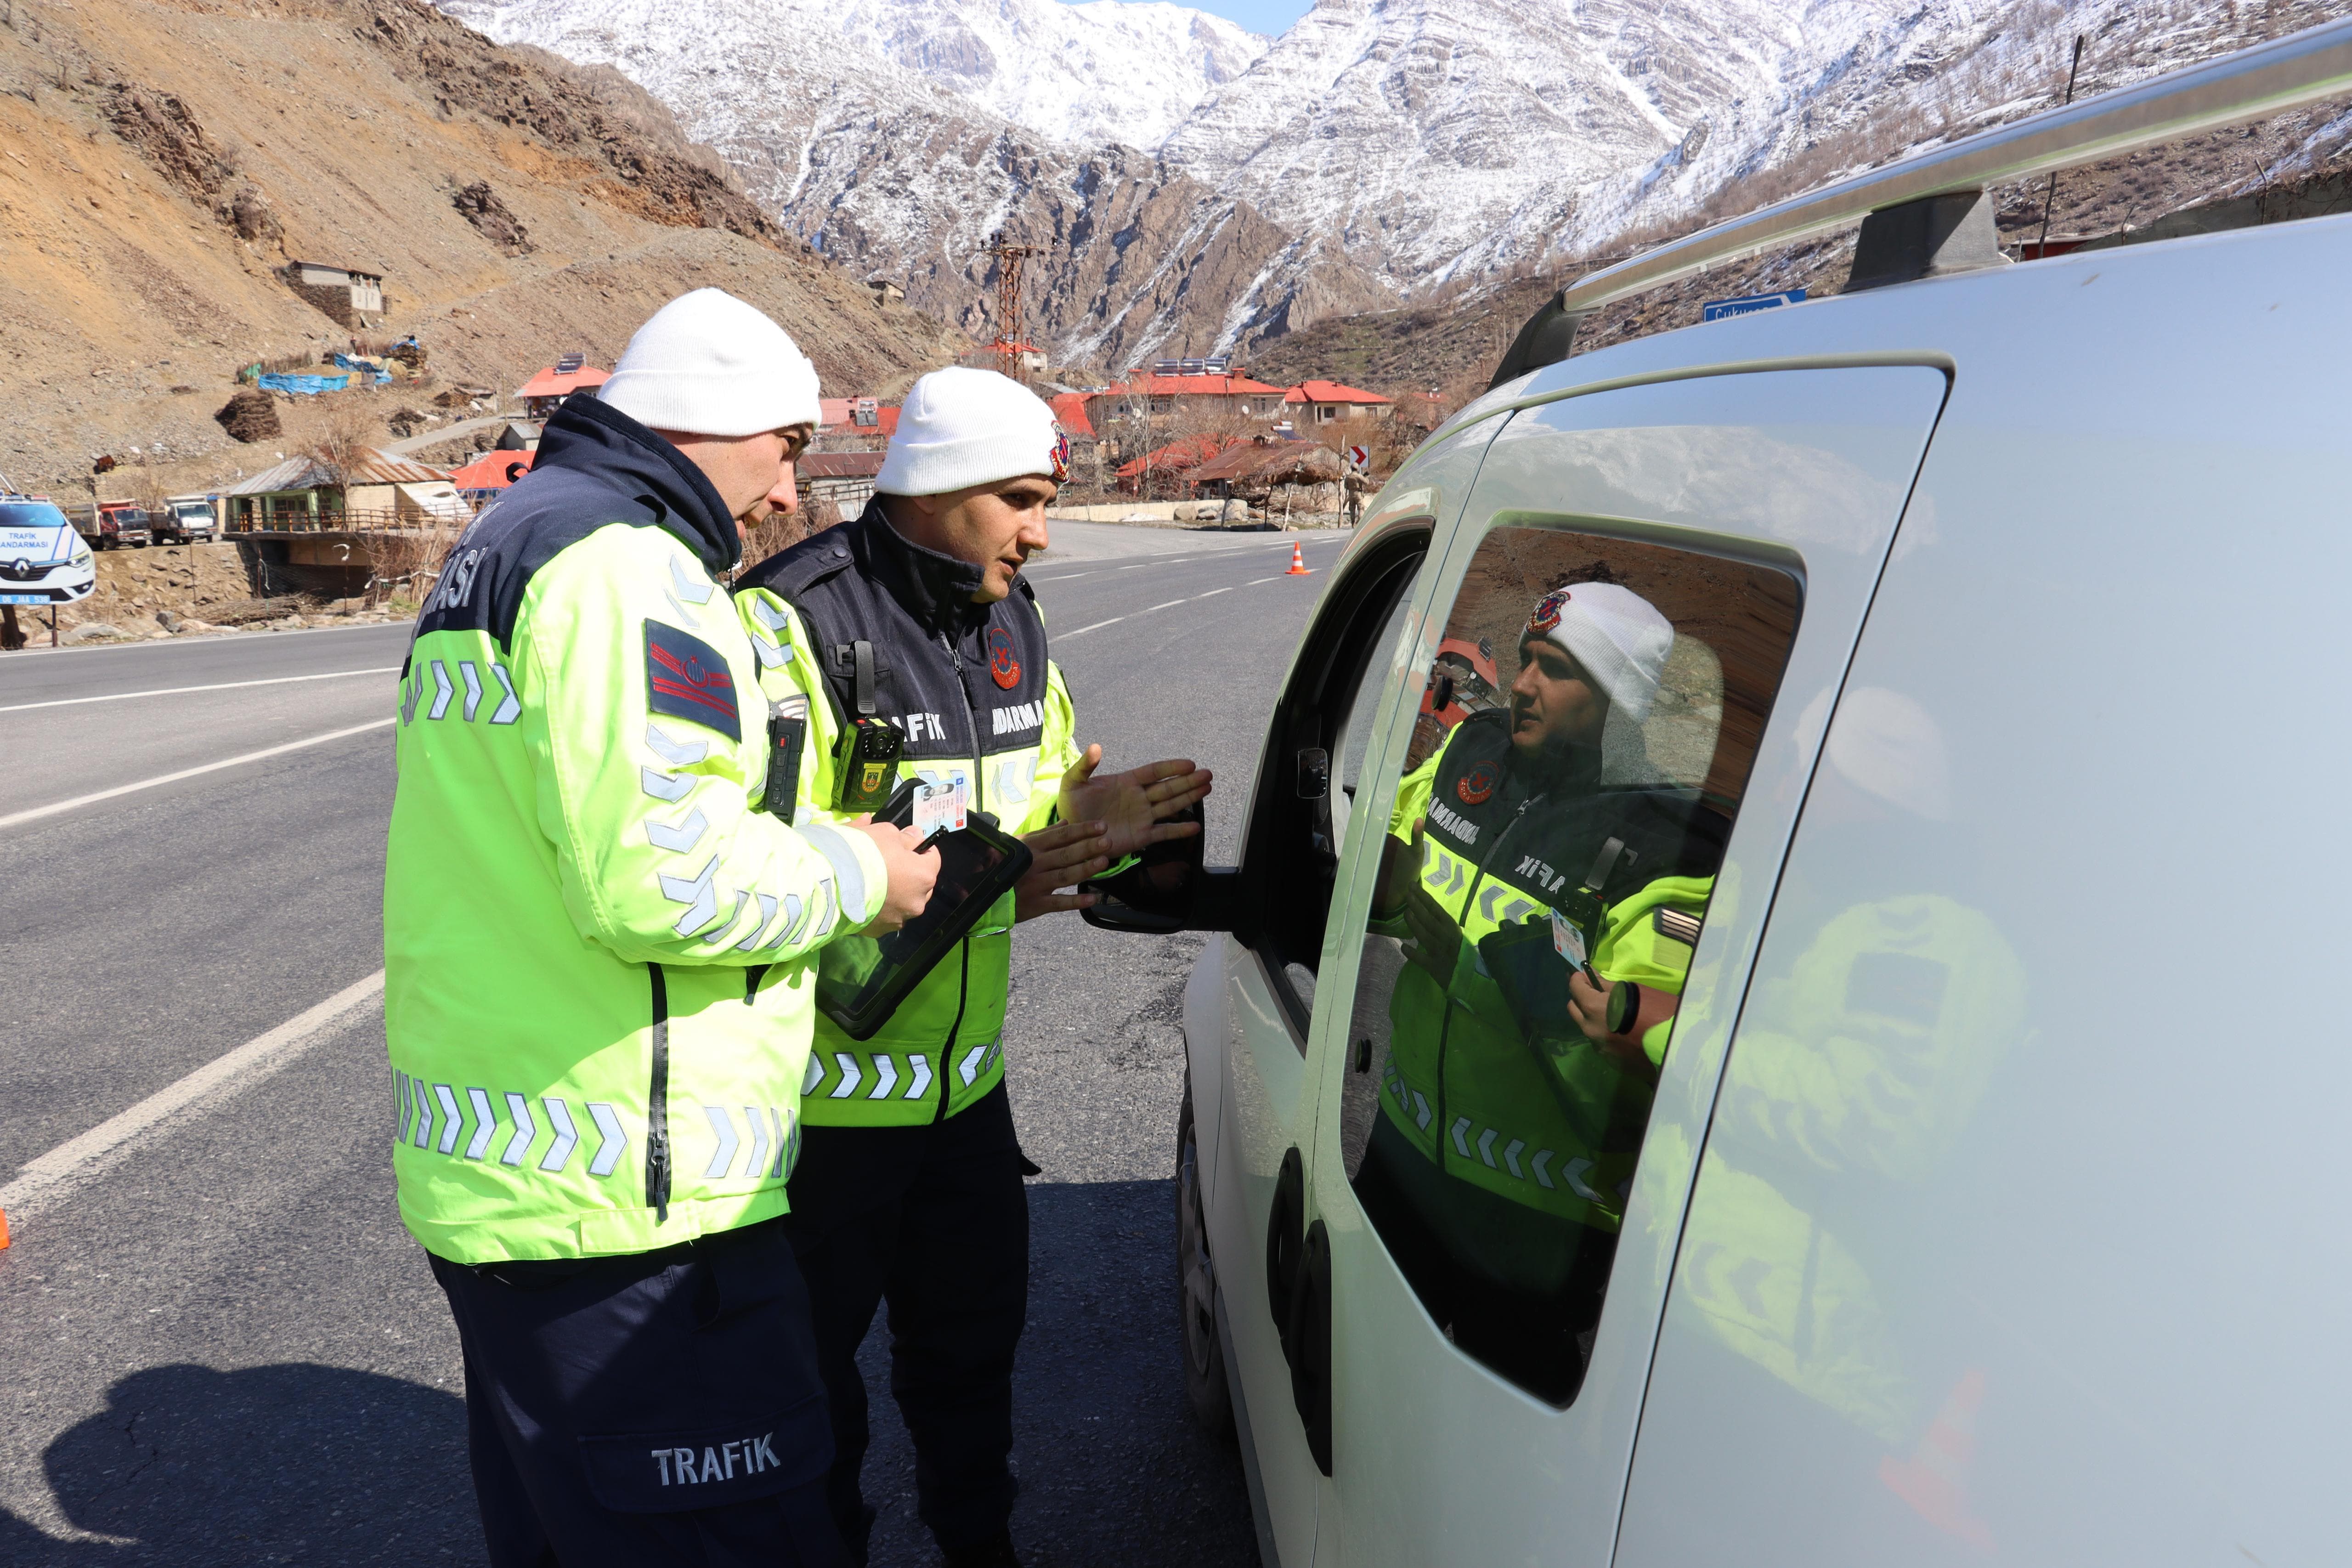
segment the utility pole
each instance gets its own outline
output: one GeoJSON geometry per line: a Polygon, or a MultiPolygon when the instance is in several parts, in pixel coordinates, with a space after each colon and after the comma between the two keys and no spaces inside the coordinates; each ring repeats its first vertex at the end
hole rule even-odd
{"type": "MultiPolygon", "coordinates": [[[[2059,172],[2053,170],[2046,191],[2044,219],[2036,247],[2037,258],[2046,257],[2046,248],[2059,172]]],[[[2061,106],[2070,105],[2074,92],[2085,40],[2084,36],[2077,35],[2074,44],[2072,62],[2063,100],[2061,106]]]]}
{"type": "Polygon", "coordinates": [[[999,331],[992,347],[999,358],[1001,372],[1014,379],[1024,380],[1019,355],[1028,347],[1019,340],[1018,331],[1021,317],[1021,275],[1025,259],[1042,253],[1038,247],[1009,243],[1003,230],[992,234],[989,244],[981,253],[994,259],[998,268],[998,301],[999,331]]]}

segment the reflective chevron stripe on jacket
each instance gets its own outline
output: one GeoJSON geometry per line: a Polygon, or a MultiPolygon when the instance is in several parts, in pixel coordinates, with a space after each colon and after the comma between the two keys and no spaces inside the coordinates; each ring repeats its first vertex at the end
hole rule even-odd
{"type": "Polygon", "coordinates": [[[767,752],[755,654],[718,578],[736,550],[735,525],[709,483],[665,442],[600,403],[574,401],[548,424],[536,468],[467,528],[420,615],[400,689],[384,898],[385,1011],[397,1137],[392,1152],[404,1223],[429,1251],[457,1263],[636,1253],[783,1214],[814,1010],[809,964],[826,940],[871,920],[884,890],[880,857],[865,835],[817,821],[792,828],[756,810],[767,752]]]}
{"type": "MultiPolygon", "coordinates": [[[[809,710],[796,821],[828,821],[835,791],[834,747],[856,700],[845,650],[858,639],[875,647],[877,709],[906,733],[902,774],[967,784],[970,803],[1017,835],[1051,824],[1062,775],[1077,758],[1074,712],[1060,672],[1048,658],[1044,624],[1025,584],[986,607],[968,602],[979,570],[916,547],[895,533],[877,502],[856,521],[820,533],[744,574],[736,595],[769,700],[806,696],[809,710]]],[[[1003,1078],[1002,1037],[1009,988],[1013,897],[1007,895],[961,947],[932,971],[869,1041],[853,1041],[820,1015],[802,1095],[805,1118],[818,1125],[910,1125],[955,1114],[989,1093],[1003,1078]]]]}

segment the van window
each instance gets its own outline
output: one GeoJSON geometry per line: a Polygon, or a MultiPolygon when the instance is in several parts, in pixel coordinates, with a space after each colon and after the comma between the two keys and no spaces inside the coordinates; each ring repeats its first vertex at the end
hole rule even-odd
{"type": "Polygon", "coordinates": [[[1426,1309],[1458,1348],[1542,1398],[1566,1405],[1582,1379],[1650,1108],[1721,858],[1795,633],[1800,595],[1793,578],[1772,568],[1528,520],[1492,529],[1476,552],[1442,630],[1398,786],[1361,951],[1342,1102],[1344,1157],[1359,1203],[1426,1309]]]}
{"type": "Polygon", "coordinates": [[[1263,900],[1245,940],[1259,952],[1303,1055],[1341,847],[1381,685],[1375,673],[1390,671],[1428,535],[1417,528],[1399,530],[1353,555],[1321,604],[1272,717],[1243,856],[1263,900]]]}

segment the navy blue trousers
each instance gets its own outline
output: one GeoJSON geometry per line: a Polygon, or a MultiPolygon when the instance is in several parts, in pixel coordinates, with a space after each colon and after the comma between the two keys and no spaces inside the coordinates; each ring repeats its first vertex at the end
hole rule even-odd
{"type": "Polygon", "coordinates": [[[463,1348],[471,1465],[492,1568],[614,1568],[642,1564],[760,1564],[763,1568],[843,1568],[845,1554],[822,1489],[833,1453],[803,1284],[779,1222],[772,1221],[649,1254],[593,1259],[462,1266],[434,1257],[433,1269],[449,1300],[463,1348]]]}
{"type": "Polygon", "coordinates": [[[915,1127],[855,1128],[804,1126],[802,1152],[788,1185],[793,1207],[784,1223],[806,1280],[835,1452],[826,1491],[835,1520],[856,1561],[863,1563],[873,1514],[864,1502],[859,1475],[869,1441],[867,1393],[856,1357],[881,1301],[889,1302],[891,1389],[915,1444],[918,1512],[944,1551],[977,1545],[1005,1532],[1017,1488],[1010,1468],[1013,1369],[1027,1305],[1029,1234],[1024,1168],[1005,1088],[944,1121],[915,1127]]]}

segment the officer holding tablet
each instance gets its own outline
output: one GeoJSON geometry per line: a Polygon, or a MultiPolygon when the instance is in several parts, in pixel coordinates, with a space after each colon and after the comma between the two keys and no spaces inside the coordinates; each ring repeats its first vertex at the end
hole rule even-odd
{"type": "Polygon", "coordinates": [[[770,808],[800,822],[838,820],[885,806],[903,779],[928,784],[918,820],[952,827],[982,812],[1028,846],[1031,868],[866,1038],[822,1016],[802,1096],[806,1136],[792,1181],[788,1230],[808,1286],[837,1447],[827,1498],[854,1554],[863,1563],[872,1518],[858,1484],[867,1438],[866,1394],[855,1356],[880,1300],[890,1301],[894,1391],[917,1447],[919,1509],[951,1565],[1012,1563],[1011,1376],[1028,1289],[1025,1173],[1003,1081],[1003,1038],[1013,923],[1093,900],[1064,890],[1150,845],[1198,833],[1197,822],[1171,821],[1209,793],[1210,773],[1181,759],[1099,776],[1100,748],[1077,746],[1073,707],[1021,567],[1048,542],[1045,511],[1066,473],[1067,445],[1046,405],[1020,384],[991,372],[956,368],[926,374],[910,391],[866,510],[752,569],[737,586],[738,609],[759,662],[772,747],[770,808]]]}

